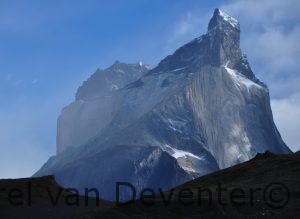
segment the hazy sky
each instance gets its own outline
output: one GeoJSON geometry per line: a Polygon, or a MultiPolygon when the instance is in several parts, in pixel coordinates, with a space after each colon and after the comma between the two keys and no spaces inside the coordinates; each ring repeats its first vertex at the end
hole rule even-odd
{"type": "Polygon", "coordinates": [[[116,60],[131,62],[142,61],[154,66],[164,57],[172,52],[179,46],[200,35],[205,33],[209,19],[212,15],[214,8],[218,7],[237,18],[241,24],[241,44],[256,75],[269,86],[272,102],[272,107],[275,121],[284,139],[293,150],[300,149],[300,77],[299,68],[300,46],[300,0],[266,0],[224,1],[174,0],[125,0],[37,1],[0,0],[0,152],[0,178],[31,176],[55,151],[56,120],[62,108],[73,100],[76,89],[84,80],[98,68],[106,68],[116,60]]]}

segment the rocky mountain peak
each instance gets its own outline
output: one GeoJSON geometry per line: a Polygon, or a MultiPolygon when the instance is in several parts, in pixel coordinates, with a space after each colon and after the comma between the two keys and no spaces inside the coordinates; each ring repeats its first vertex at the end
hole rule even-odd
{"type": "Polygon", "coordinates": [[[111,71],[109,70],[114,71],[120,72],[118,71],[123,70],[125,71],[129,69],[141,69],[145,71],[149,70],[150,68],[150,66],[146,64],[141,61],[134,63],[128,63],[122,62],[118,60],[116,60],[111,66],[106,69],[106,70],[111,71]]]}
{"type": "Polygon", "coordinates": [[[215,9],[214,13],[209,23],[207,33],[195,39],[179,48],[171,55],[167,57],[159,63],[158,67],[150,71],[149,73],[156,73],[170,71],[177,69],[184,68],[187,70],[192,71],[201,69],[204,65],[209,65],[217,67],[226,66],[242,71],[250,80],[255,79],[255,77],[247,61],[243,55],[240,48],[240,29],[239,22],[235,19],[218,9],[215,9]],[[189,69],[185,68],[188,66],[189,69]]]}
{"type": "Polygon", "coordinates": [[[212,65],[217,66],[223,66],[228,64],[232,67],[242,60],[242,54],[240,48],[240,29],[239,22],[234,18],[230,16],[218,9],[215,9],[213,16],[209,22],[207,34],[210,44],[211,57],[212,65]]]}
{"type": "Polygon", "coordinates": [[[240,28],[239,22],[234,18],[230,16],[224,12],[217,8],[216,8],[210,21],[208,27],[208,31],[210,31],[216,28],[222,29],[231,28],[237,30],[241,29],[240,28]]]}
{"type": "Polygon", "coordinates": [[[137,186],[137,193],[143,188],[161,188],[166,189],[190,179],[249,160],[257,154],[267,151],[274,153],[290,153],[289,149],[281,138],[273,120],[268,90],[263,87],[261,82],[255,77],[245,56],[240,49],[240,32],[238,23],[234,19],[217,9],[210,22],[208,32],[177,49],[174,53],[163,59],[156,68],[149,71],[142,62],[128,64],[116,62],[107,69],[97,71],[78,89],[76,100],[63,110],[58,120],[57,155],[48,161],[37,174],[37,176],[54,174],[60,185],[75,188],[83,188],[88,185],[99,189],[102,194],[109,199],[116,197],[112,192],[116,182],[124,179],[137,186]]]}
{"type": "Polygon", "coordinates": [[[150,68],[149,66],[141,62],[130,64],[122,62],[117,60],[109,67],[103,70],[98,69],[95,73],[90,76],[90,78],[82,84],[77,91],[76,100],[85,100],[99,98],[108,97],[115,91],[126,86],[128,84],[138,79],[147,72],[150,68]]]}

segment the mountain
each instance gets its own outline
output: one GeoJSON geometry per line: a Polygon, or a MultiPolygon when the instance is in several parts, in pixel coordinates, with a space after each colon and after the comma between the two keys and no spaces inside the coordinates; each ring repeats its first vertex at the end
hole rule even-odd
{"type": "Polygon", "coordinates": [[[185,183],[163,194],[158,193],[151,199],[147,199],[154,201],[155,205],[150,205],[144,204],[138,195],[136,201],[129,205],[117,206],[112,203],[100,200],[100,206],[95,206],[95,200],[90,198],[88,206],[84,206],[85,197],[80,197],[80,202],[79,206],[68,206],[63,198],[70,194],[70,192],[62,188],[55,182],[53,177],[49,176],[40,178],[5,180],[0,180],[0,207],[1,205],[0,217],[9,219],[28,218],[91,218],[198,218],[296,218],[300,213],[300,190],[299,186],[300,182],[300,153],[277,155],[267,152],[258,155],[249,161],[201,177],[185,183]],[[2,192],[1,188],[9,189],[14,188],[20,189],[24,194],[28,194],[27,187],[29,181],[32,185],[32,205],[27,207],[27,197],[24,198],[24,206],[11,206],[6,199],[7,191],[2,192]],[[60,189],[63,191],[58,206],[52,206],[50,200],[47,188],[54,194],[60,189]],[[240,196],[234,203],[230,198],[230,194],[235,188],[246,192],[244,198],[240,196]],[[186,205],[178,200],[180,192],[185,189],[189,190],[193,192],[193,196],[187,196],[183,201],[193,203],[186,205]],[[222,192],[221,201],[218,201],[217,194],[214,189],[220,184],[227,190],[222,192]],[[199,199],[198,192],[198,188],[207,189],[213,192],[213,199],[209,199],[209,193],[203,191],[203,195],[199,199]],[[252,200],[249,194],[250,189],[257,189],[252,200]],[[171,197],[167,204],[163,202],[163,197],[171,197]],[[268,195],[272,193],[272,188],[274,191],[273,203],[268,195]],[[264,198],[264,191],[267,191],[266,195],[267,199],[264,198]],[[235,204],[235,202],[245,204],[235,204]],[[287,188],[288,192],[283,189],[287,188]]]}
{"type": "MultiPolygon", "coordinates": [[[[61,185],[75,188],[96,187],[102,192],[103,198],[111,200],[115,198],[114,189],[116,181],[127,181],[134,185],[138,191],[145,187],[166,189],[203,175],[249,160],[257,154],[268,150],[274,153],[287,153],[291,152],[282,139],[273,121],[268,88],[253,73],[245,55],[240,50],[240,27],[238,21],[216,8],[209,23],[207,33],[182,46],[152,69],[138,65],[122,64],[122,69],[129,79],[123,84],[118,84],[118,89],[111,89],[113,84],[117,84],[117,77],[120,67],[114,65],[103,72],[94,74],[77,92],[76,100],[63,110],[58,123],[58,134],[57,155],[52,157],[34,176],[54,175],[61,185]],[[112,78],[107,85],[102,86],[103,78],[112,78]],[[133,77],[141,75],[137,80],[130,82],[133,77]]],[[[124,198],[128,198],[130,193],[124,193],[124,198]]]]}
{"type": "Polygon", "coordinates": [[[75,101],[63,109],[62,113],[58,119],[57,144],[57,152],[58,154],[64,151],[68,146],[78,146],[84,143],[94,136],[104,127],[109,123],[111,115],[111,110],[113,102],[113,95],[121,88],[132,82],[137,80],[149,70],[149,67],[141,62],[134,64],[127,64],[117,61],[111,66],[104,70],[98,70],[86,81],[78,88],[75,101]]]}

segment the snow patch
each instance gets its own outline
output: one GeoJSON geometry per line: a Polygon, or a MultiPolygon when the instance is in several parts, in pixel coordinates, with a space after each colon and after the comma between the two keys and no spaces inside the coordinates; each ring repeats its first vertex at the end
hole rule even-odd
{"type": "Polygon", "coordinates": [[[180,132],[178,133],[183,133],[182,131],[188,122],[189,121],[187,121],[183,119],[179,120],[175,120],[168,118],[167,119],[168,123],[168,127],[175,131],[180,132]]]}
{"type": "Polygon", "coordinates": [[[176,126],[175,123],[179,123],[173,120],[168,118],[167,121],[168,119],[169,125],[168,127],[172,129],[174,131],[182,133],[182,131],[174,127],[176,126]]]}
{"type": "Polygon", "coordinates": [[[123,74],[125,73],[124,70],[120,69],[118,69],[115,71],[123,74]]]}
{"type": "Polygon", "coordinates": [[[187,151],[183,151],[183,150],[176,149],[167,144],[165,145],[169,150],[170,148],[172,152],[171,156],[172,156],[177,159],[181,157],[186,157],[188,156],[201,160],[202,158],[187,151]]]}
{"type": "Polygon", "coordinates": [[[187,67],[181,67],[183,68],[179,68],[172,70],[170,71],[173,72],[174,72],[182,70],[186,68],[187,67]]]}
{"type": "Polygon", "coordinates": [[[219,12],[219,13],[221,17],[223,17],[224,20],[228,22],[231,26],[236,27],[238,27],[239,24],[238,21],[224,12],[223,13],[220,9],[219,12]]]}
{"type": "Polygon", "coordinates": [[[203,37],[201,36],[197,38],[196,37],[196,41],[199,43],[201,43],[203,39],[203,37]]]}
{"type": "Polygon", "coordinates": [[[118,90],[120,88],[115,84],[111,84],[111,90],[118,90]]]}
{"type": "Polygon", "coordinates": [[[183,133],[181,131],[172,126],[169,126],[172,130],[178,132],[183,133]]]}
{"type": "Polygon", "coordinates": [[[195,169],[194,169],[191,167],[182,166],[183,169],[188,172],[195,173],[199,173],[199,171],[195,169]]]}
{"type": "Polygon", "coordinates": [[[252,81],[241,74],[236,70],[232,69],[228,67],[227,68],[227,63],[224,67],[226,70],[230,75],[238,84],[239,86],[242,85],[246,86],[246,87],[248,90],[253,86],[260,88],[263,88],[260,85],[252,81]]]}

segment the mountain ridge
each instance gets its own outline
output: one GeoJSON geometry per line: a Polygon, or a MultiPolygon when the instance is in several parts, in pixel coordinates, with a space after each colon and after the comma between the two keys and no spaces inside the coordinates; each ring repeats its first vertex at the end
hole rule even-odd
{"type": "MultiPolygon", "coordinates": [[[[144,67],[145,71],[140,71],[142,66],[135,64],[137,71],[141,76],[123,86],[123,88],[112,91],[106,89],[104,93],[110,95],[101,95],[94,99],[75,100],[59,118],[58,139],[63,139],[57,144],[58,154],[47,162],[35,175],[54,174],[62,185],[73,185],[81,188],[87,183],[101,189],[107,199],[113,199],[114,195],[106,189],[114,184],[110,177],[132,179],[133,183],[140,185],[147,185],[155,188],[165,183],[167,189],[175,184],[249,160],[257,154],[268,150],[274,153],[290,153],[290,150],[283,141],[274,123],[270,103],[269,92],[265,84],[255,77],[247,60],[240,49],[240,29],[233,19],[216,9],[209,24],[208,33],[186,44],[164,59],[153,70],[144,67]],[[141,165],[152,167],[146,170],[147,174],[138,175],[141,165]],[[99,183],[95,178],[99,175],[104,175],[103,181],[107,183],[99,183]],[[162,176],[160,180],[154,181],[151,174],[162,176]],[[173,175],[167,183],[163,176],[173,175]],[[129,149],[120,151],[120,146],[129,149]],[[125,165],[132,167],[124,170],[125,165]],[[152,173],[151,168],[157,171],[152,173]],[[116,177],[112,172],[118,173],[116,177]],[[171,170],[168,174],[167,168],[171,170]]],[[[122,63],[125,69],[129,66],[122,63]]],[[[97,85],[97,90],[102,87],[97,85]]]]}

